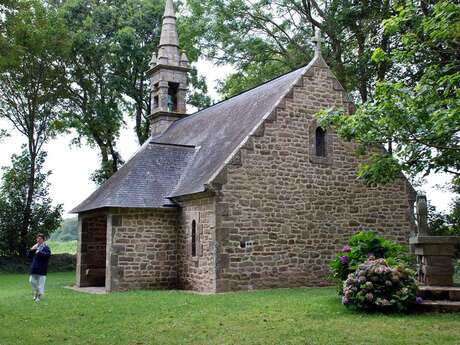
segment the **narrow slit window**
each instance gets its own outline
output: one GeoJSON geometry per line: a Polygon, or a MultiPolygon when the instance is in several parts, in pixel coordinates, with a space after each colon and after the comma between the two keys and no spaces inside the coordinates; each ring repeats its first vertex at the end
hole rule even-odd
{"type": "Polygon", "coordinates": [[[315,132],[315,144],[316,156],[321,157],[326,157],[326,131],[324,130],[320,127],[318,127],[315,132]]]}
{"type": "Polygon", "coordinates": [[[191,247],[192,245],[191,252],[192,257],[195,257],[197,253],[197,245],[196,222],[194,219],[192,222],[191,241],[191,247]]]}

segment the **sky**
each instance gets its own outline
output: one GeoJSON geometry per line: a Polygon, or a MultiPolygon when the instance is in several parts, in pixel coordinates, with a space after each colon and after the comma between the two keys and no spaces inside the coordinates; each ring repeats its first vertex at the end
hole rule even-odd
{"type": "MultiPolygon", "coordinates": [[[[51,183],[49,193],[55,203],[63,203],[65,212],[64,218],[73,217],[68,212],[86,198],[96,189],[96,185],[90,180],[90,176],[99,165],[98,149],[85,146],[78,147],[69,145],[74,136],[70,134],[61,136],[47,143],[45,150],[49,153],[44,167],[53,172],[48,181],[51,183]]],[[[429,201],[441,210],[447,211],[453,195],[449,192],[436,187],[444,184],[448,181],[448,175],[438,174],[429,176],[421,189],[426,193],[429,201]]],[[[0,167],[10,165],[11,154],[20,152],[21,145],[25,142],[25,138],[17,133],[7,121],[0,119],[0,129],[7,129],[12,135],[0,142],[0,167]]],[[[206,76],[211,97],[217,101],[219,97],[216,90],[217,82],[233,71],[232,66],[216,66],[208,61],[202,60],[197,63],[197,68],[199,73],[206,76]]],[[[125,161],[131,157],[138,149],[138,145],[134,131],[134,123],[133,119],[125,118],[127,125],[121,132],[117,147],[125,161]]]]}

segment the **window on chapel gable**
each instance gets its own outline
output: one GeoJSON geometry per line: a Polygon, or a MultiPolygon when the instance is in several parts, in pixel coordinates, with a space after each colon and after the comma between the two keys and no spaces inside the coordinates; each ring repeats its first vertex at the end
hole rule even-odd
{"type": "Polygon", "coordinates": [[[326,131],[320,127],[317,127],[315,133],[315,152],[316,156],[321,157],[326,157],[326,131]]]}

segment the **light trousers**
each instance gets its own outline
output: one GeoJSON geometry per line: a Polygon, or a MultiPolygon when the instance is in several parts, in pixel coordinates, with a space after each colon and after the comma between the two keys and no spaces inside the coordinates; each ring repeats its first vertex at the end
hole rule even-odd
{"type": "Polygon", "coordinates": [[[31,276],[30,274],[29,281],[31,286],[34,294],[38,294],[42,295],[44,294],[46,277],[47,276],[43,275],[32,274],[31,276]]]}

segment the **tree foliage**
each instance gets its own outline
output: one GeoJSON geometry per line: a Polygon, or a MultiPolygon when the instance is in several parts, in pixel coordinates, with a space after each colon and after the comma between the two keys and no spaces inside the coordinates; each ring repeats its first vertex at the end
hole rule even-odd
{"type": "Polygon", "coordinates": [[[27,236],[34,225],[34,199],[38,181],[37,172],[43,146],[46,142],[62,129],[60,122],[60,115],[65,105],[63,102],[67,97],[65,85],[66,79],[65,61],[69,51],[68,36],[67,31],[56,10],[46,2],[35,0],[21,0],[21,1],[6,3],[13,6],[3,12],[2,23],[0,31],[0,117],[9,121],[19,133],[27,139],[28,166],[26,194],[23,207],[19,209],[16,231],[20,233],[22,255],[26,247],[27,236]]]}
{"type": "Polygon", "coordinates": [[[399,69],[398,73],[393,77],[377,83],[375,94],[373,98],[360,107],[351,117],[336,109],[331,109],[322,113],[320,118],[323,126],[334,125],[339,135],[348,140],[355,140],[359,145],[360,153],[369,153],[368,148],[386,144],[388,150],[374,153],[369,163],[361,165],[359,174],[370,183],[385,183],[397,177],[401,169],[410,176],[425,175],[434,172],[447,172],[456,177],[460,176],[460,105],[459,91],[460,71],[460,5],[445,1],[438,1],[433,4],[422,2],[420,6],[409,2],[397,6],[397,14],[384,22],[385,33],[400,35],[400,44],[389,52],[385,53],[377,49],[373,54],[375,63],[390,63],[399,69]]]}
{"type": "Polygon", "coordinates": [[[51,237],[50,238],[51,240],[60,241],[68,241],[77,240],[78,238],[78,228],[79,224],[77,216],[73,218],[71,218],[63,219],[58,229],[52,233],[51,237]]]}
{"type": "Polygon", "coordinates": [[[392,65],[388,63],[378,65],[371,62],[372,53],[377,47],[386,53],[395,43],[379,25],[381,21],[391,16],[392,8],[388,0],[354,1],[334,0],[330,1],[312,0],[259,0],[250,2],[241,0],[187,0],[191,12],[190,29],[199,32],[201,48],[206,55],[219,63],[231,63],[238,71],[231,75],[221,84],[221,92],[226,96],[230,96],[307,63],[313,56],[311,38],[315,30],[319,28],[326,40],[323,54],[339,80],[348,91],[355,91],[357,98],[365,101],[371,93],[375,80],[383,80],[392,65]]]}
{"type": "MultiPolygon", "coordinates": [[[[101,166],[93,175],[93,180],[100,184],[110,177],[124,163],[116,147],[121,128],[125,125],[123,115],[126,111],[135,121],[135,132],[140,145],[149,137],[150,93],[150,83],[147,73],[152,54],[159,42],[164,5],[163,1],[137,0],[114,0],[101,2],[94,0],[66,0],[63,5],[61,12],[68,28],[72,33],[72,55],[69,67],[73,109],[68,112],[68,125],[76,130],[78,135],[74,142],[80,144],[83,139],[92,146],[97,147],[101,157],[101,166]]],[[[193,89],[188,98],[190,104],[199,107],[209,105],[210,101],[206,94],[206,82],[193,70],[191,77],[193,89]]],[[[188,41],[181,40],[185,51],[191,50],[189,57],[193,61],[198,58],[198,51],[193,49],[191,35],[187,34],[188,41]]]]}
{"type": "Polygon", "coordinates": [[[36,158],[35,162],[32,162],[28,150],[24,148],[21,154],[12,156],[12,163],[10,167],[3,168],[2,183],[0,187],[0,255],[4,256],[15,255],[24,255],[29,247],[34,243],[36,234],[41,233],[48,235],[58,227],[61,221],[62,205],[53,206],[48,192],[49,186],[47,179],[51,172],[49,171],[43,171],[43,166],[46,156],[46,152],[40,152],[36,158]],[[31,212],[29,218],[29,225],[26,232],[19,231],[23,228],[24,210],[28,207],[29,173],[32,164],[35,164],[35,175],[34,192],[32,197],[31,212]]]}
{"type": "Polygon", "coordinates": [[[116,142],[123,124],[122,102],[122,95],[118,87],[113,66],[113,54],[111,44],[107,37],[112,34],[116,21],[115,8],[107,4],[91,0],[71,0],[66,2],[62,9],[63,17],[68,28],[72,33],[72,50],[70,62],[68,66],[70,79],[68,85],[72,108],[67,112],[68,126],[75,129],[78,137],[73,141],[79,145],[84,138],[90,146],[98,147],[101,158],[101,166],[93,175],[93,180],[100,184],[115,173],[123,162],[116,148],[116,142]]]}
{"type": "Polygon", "coordinates": [[[434,235],[460,235],[460,182],[458,178],[454,178],[450,188],[452,192],[456,194],[456,195],[451,203],[448,213],[443,212],[436,209],[433,205],[429,205],[428,220],[428,225],[430,233],[434,235]]]}

